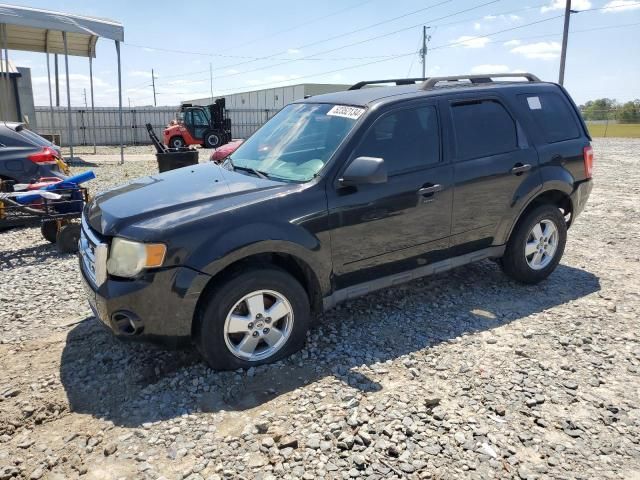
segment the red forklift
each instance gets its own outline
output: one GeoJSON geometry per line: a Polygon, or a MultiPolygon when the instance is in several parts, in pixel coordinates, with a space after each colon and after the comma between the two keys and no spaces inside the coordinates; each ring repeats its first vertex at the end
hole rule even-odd
{"type": "Polygon", "coordinates": [[[177,149],[191,145],[200,145],[204,148],[217,148],[231,141],[231,121],[226,112],[224,98],[219,98],[212,104],[205,106],[195,106],[191,104],[182,104],[174,120],[163,130],[163,143],[169,147],[177,149]]]}

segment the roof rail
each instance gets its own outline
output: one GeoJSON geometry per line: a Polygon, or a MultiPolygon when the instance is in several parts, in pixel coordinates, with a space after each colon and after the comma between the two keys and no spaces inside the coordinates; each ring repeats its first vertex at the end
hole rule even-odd
{"type": "Polygon", "coordinates": [[[506,78],[521,77],[525,78],[530,82],[540,82],[541,80],[536,76],[530,73],[498,73],[492,74],[487,74],[467,75],[451,76],[433,77],[426,79],[419,89],[424,90],[428,90],[434,88],[439,82],[455,82],[461,80],[468,80],[472,83],[476,84],[485,83],[492,83],[494,78],[506,78]]]}
{"type": "Polygon", "coordinates": [[[362,81],[355,84],[351,86],[348,90],[357,90],[367,85],[378,84],[391,83],[395,83],[397,86],[414,84],[417,82],[423,82],[429,78],[402,78],[400,79],[374,80],[372,81],[362,81]]]}

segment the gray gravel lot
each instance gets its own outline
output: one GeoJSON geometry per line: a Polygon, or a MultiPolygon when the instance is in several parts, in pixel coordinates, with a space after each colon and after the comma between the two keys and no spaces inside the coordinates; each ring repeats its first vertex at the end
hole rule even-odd
{"type": "MultiPolygon", "coordinates": [[[[0,233],[0,480],[15,478],[159,479],[282,478],[407,478],[640,479],[640,169],[640,140],[604,139],[593,142],[596,153],[595,187],[586,210],[571,230],[563,262],[548,280],[537,286],[520,286],[509,281],[492,262],[484,262],[363,297],[330,311],[310,334],[306,349],[279,364],[238,372],[212,372],[191,351],[167,351],[157,347],[117,341],[91,317],[80,286],[75,256],[58,254],[33,228],[0,233]]],[[[94,192],[156,170],[153,161],[131,161],[123,168],[107,162],[94,166],[99,179],[89,184],[94,192]]]]}

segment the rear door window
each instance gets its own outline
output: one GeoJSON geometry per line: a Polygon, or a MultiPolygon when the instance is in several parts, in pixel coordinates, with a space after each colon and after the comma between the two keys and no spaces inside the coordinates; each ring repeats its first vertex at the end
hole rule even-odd
{"type": "Polygon", "coordinates": [[[356,150],[354,157],[362,156],[379,157],[384,159],[387,170],[390,175],[425,167],[436,164],[440,161],[440,142],[438,117],[436,107],[432,105],[406,108],[383,115],[369,128],[363,140],[356,150]]]}
{"type": "Polygon", "coordinates": [[[513,151],[518,148],[517,131],[516,125],[512,117],[501,103],[492,99],[459,102],[452,105],[452,116],[456,140],[457,160],[466,160],[490,156],[513,151]]]}
{"type": "Polygon", "coordinates": [[[538,128],[542,133],[547,143],[554,143],[579,137],[579,131],[575,116],[567,102],[559,94],[551,93],[541,93],[533,95],[519,95],[519,100],[530,114],[538,128]]]}

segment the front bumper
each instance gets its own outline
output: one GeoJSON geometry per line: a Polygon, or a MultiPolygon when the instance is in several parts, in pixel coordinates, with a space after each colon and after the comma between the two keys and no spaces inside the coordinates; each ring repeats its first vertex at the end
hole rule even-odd
{"type": "Polygon", "coordinates": [[[79,256],[79,265],[83,285],[95,317],[116,335],[173,344],[180,343],[191,336],[192,323],[198,299],[211,276],[187,267],[174,267],[147,271],[136,279],[117,279],[106,276],[106,249],[100,249],[104,244],[97,245],[87,238],[86,225],[83,221],[83,230],[80,243],[79,256]]]}

